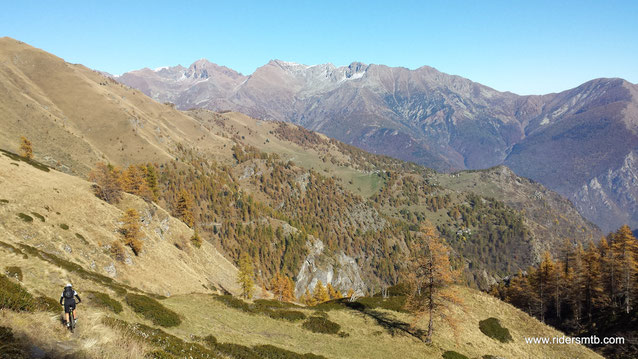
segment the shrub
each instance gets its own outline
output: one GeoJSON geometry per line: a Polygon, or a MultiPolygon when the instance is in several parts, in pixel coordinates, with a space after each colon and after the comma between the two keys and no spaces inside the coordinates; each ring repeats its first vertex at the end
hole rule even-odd
{"type": "Polygon", "coordinates": [[[26,163],[36,168],[45,172],[49,172],[50,171],[50,167],[35,160],[18,155],[9,151],[4,150],[0,149],[0,153],[1,152],[6,156],[10,158],[15,161],[21,161],[26,163]]]}
{"type": "Polygon", "coordinates": [[[509,342],[513,340],[512,336],[507,328],[502,327],[498,319],[493,317],[486,319],[479,322],[479,328],[481,332],[489,337],[497,340],[503,343],[509,342]]]}
{"type": "Polygon", "coordinates": [[[25,359],[29,357],[20,344],[13,335],[11,328],[5,327],[0,326],[0,358],[25,359]]]}
{"type": "Polygon", "coordinates": [[[331,334],[335,334],[339,333],[340,329],[340,325],[336,323],[329,320],[329,319],[318,316],[312,316],[303,323],[302,327],[315,333],[331,334]]]}
{"type": "Polygon", "coordinates": [[[123,310],[122,304],[118,301],[111,298],[108,294],[92,291],[87,292],[87,293],[90,300],[96,305],[100,307],[106,308],[112,311],[117,314],[122,312],[123,310]]]}
{"type": "Polygon", "coordinates": [[[464,355],[454,351],[447,351],[443,353],[442,357],[445,359],[469,359],[468,357],[464,355]]]}
{"type": "Polygon", "coordinates": [[[302,312],[293,310],[275,310],[277,311],[272,311],[269,315],[270,318],[275,319],[281,319],[293,322],[298,321],[305,319],[306,319],[306,315],[302,312]]]}
{"type": "Polygon", "coordinates": [[[110,251],[113,258],[121,262],[125,261],[126,255],[125,250],[123,246],[119,240],[114,240],[111,244],[110,251]]]}
{"type": "Polygon", "coordinates": [[[61,308],[59,302],[52,298],[45,296],[40,296],[35,298],[33,302],[33,306],[35,310],[53,312],[55,313],[60,312],[61,308]]]}
{"type": "Polygon", "coordinates": [[[14,266],[9,266],[5,268],[5,274],[10,277],[12,277],[20,281],[24,280],[23,279],[23,275],[20,267],[14,266]]]}
{"type": "Polygon", "coordinates": [[[32,215],[37,218],[42,222],[45,222],[45,217],[36,212],[31,212],[32,215]]]}
{"type": "Polygon", "coordinates": [[[70,227],[66,224],[63,223],[59,225],[60,228],[64,230],[68,230],[69,228],[70,227]]]}
{"type": "Polygon", "coordinates": [[[178,315],[178,314],[170,310],[154,299],[144,295],[128,294],[126,297],[127,304],[136,312],[140,314],[147,319],[152,321],[156,325],[167,327],[171,327],[181,325],[181,320],[178,315]]]}
{"type": "Polygon", "coordinates": [[[363,304],[367,308],[380,308],[400,312],[406,312],[405,308],[406,296],[395,296],[393,297],[384,298],[380,297],[365,297],[359,298],[356,302],[363,304]]]}
{"type": "Polygon", "coordinates": [[[4,308],[17,311],[33,311],[34,307],[33,296],[20,285],[14,282],[6,276],[0,274],[0,309],[4,308]]]}
{"type": "Polygon", "coordinates": [[[76,238],[77,238],[83,242],[84,244],[89,245],[89,243],[85,238],[84,236],[79,233],[75,233],[76,238]]]}
{"type": "Polygon", "coordinates": [[[0,204],[8,204],[9,202],[9,200],[4,199],[0,199],[0,204]]]}
{"type": "Polygon", "coordinates": [[[301,354],[277,347],[270,345],[259,345],[252,348],[257,355],[257,357],[261,358],[276,359],[325,359],[325,356],[316,355],[311,353],[301,354]]]}
{"type": "Polygon", "coordinates": [[[22,213],[18,213],[17,216],[25,222],[33,222],[33,218],[30,216],[26,214],[22,213]]]}
{"type": "Polygon", "coordinates": [[[103,319],[103,323],[113,328],[126,332],[127,335],[144,342],[158,349],[152,352],[150,358],[191,358],[195,359],[214,358],[218,358],[218,354],[200,344],[187,342],[160,329],[156,329],[139,323],[130,323],[113,318],[107,317],[103,319]]]}

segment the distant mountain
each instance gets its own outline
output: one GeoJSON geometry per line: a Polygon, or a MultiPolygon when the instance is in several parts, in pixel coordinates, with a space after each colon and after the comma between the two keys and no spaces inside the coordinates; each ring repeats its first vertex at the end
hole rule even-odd
{"type": "Polygon", "coordinates": [[[638,148],[638,86],[621,79],[597,79],[562,93],[537,96],[524,96],[498,91],[458,76],[448,75],[426,66],[413,70],[355,63],[340,68],[330,64],[310,66],[276,60],[270,61],[248,77],[202,59],[187,68],[179,66],[154,70],[146,69],[130,72],[115,78],[120,82],[140,90],[158,101],[174,103],[179,109],[204,108],[215,110],[237,110],[259,118],[292,122],[369,151],[419,163],[443,171],[486,168],[501,164],[509,166],[518,174],[538,181],[566,196],[576,204],[582,214],[606,230],[612,230],[625,223],[638,227],[638,193],[636,189],[636,152],[638,148]]]}

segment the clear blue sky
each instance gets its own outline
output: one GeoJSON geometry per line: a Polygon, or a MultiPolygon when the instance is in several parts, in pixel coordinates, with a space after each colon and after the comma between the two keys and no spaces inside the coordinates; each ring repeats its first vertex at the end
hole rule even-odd
{"type": "Polygon", "coordinates": [[[622,77],[634,83],[638,82],[638,1],[385,1],[227,1],[223,2],[167,1],[15,1],[4,1],[0,15],[0,36],[9,36],[56,54],[68,61],[116,74],[139,68],[182,64],[186,66],[202,57],[249,75],[258,67],[274,58],[308,64],[328,63],[346,65],[354,61],[412,68],[428,65],[447,73],[460,75],[503,91],[525,94],[554,92],[564,90],[596,77],[622,77]]]}

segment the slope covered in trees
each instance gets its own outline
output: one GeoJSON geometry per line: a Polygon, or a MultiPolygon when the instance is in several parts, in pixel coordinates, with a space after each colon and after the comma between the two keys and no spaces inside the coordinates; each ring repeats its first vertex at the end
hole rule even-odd
{"type": "Polygon", "coordinates": [[[596,335],[601,338],[615,336],[624,337],[627,342],[623,345],[600,345],[599,348],[607,357],[616,358],[634,357],[638,352],[638,343],[636,342],[638,318],[638,242],[627,225],[608,235],[597,244],[591,241],[586,245],[568,239],[555,257],[547,251],[539,264],[491,288],[493,294],[542,320],[573,335],[586,336],[596,335]]]}

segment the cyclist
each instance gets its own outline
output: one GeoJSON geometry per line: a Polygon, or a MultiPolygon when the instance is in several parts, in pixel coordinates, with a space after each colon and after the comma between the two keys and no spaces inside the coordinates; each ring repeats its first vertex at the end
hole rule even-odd
{"type": "Polygon", "coordinates": [[[65,323],[68,328],[70,326],[69,319],[69,315],[72,311],[74,320],[77,323],[76,304],[75,297],[78,303],[82,302],[77,292],[73,289],[71,284],[66,284],[64,289],[60,298],[60,305],[64,305],[65,315],[65,323]]]}

